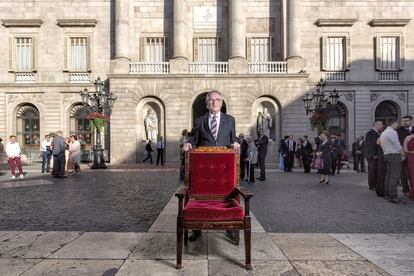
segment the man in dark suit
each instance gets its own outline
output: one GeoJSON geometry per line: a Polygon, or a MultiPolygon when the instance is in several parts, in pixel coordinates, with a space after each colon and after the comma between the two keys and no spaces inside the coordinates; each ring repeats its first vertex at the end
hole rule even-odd
{"type": "Polygon", "coordinates": [[[303,164],[304,168],[304,173],[310,173],[310,169],[312,158],[313,148],[312,150],[312,145],[308,139],[308,136],[304,136],[303,139],[303,143],[302,143],[300,151],[303,164]]]}
{"type": "Polygon", "coordinates": [[[380,131],[384,126],[382,121],[377,120],[372,124],[372,129],[367,132],[365,138],[365,156],[368,162],[368,180],[369,190],[376,190],[377,181],[376,179],[378,174],[377,169],[377,141],[380,136],[380,131]]]}
{"type": "Polygon", "coordinates": [[[248,151],[248,144],[244,138],[245,138],[244,134],[242,133],[240,133],[238,137],[238,142],[240,145],[240,180],[244,180],[246,168],[247,155],[248,151]]]}
{"type": "MultiPolygon", "coordinates": [[[[183,147],[183,151],[188,151],[191,147],[207,146],[228,147],[232,147],[236,149],[240,149],[240,146],[236,139],[235,124],[235,119],[231,116],[221,112],[223,101],[222,95],[217,91],[212,91],[207,94],[206,99],[207,109],[210,111],[206,114],[196,119],[194,128],[193,129],[193,139],[191,139],[191,143],[185,143],[183,147]]],[[[196,241],[201,234],[201,230],[193,230],[192,234],[189,238],[190,241],[196,241]]],[[[235,231],[226,231],[230,239],[235,240],[235,231]]]]}
{"type": "Polygon", "coordinates": [[[50,136],[53,137],[52,144],[53,163],[53,167],[52,171],[55,172],[53,176],[59,178],[64,178],[68,176],[65,173],[65,153],[66,145],[64,140],[62,131],[58,131],[55,133],[51,133],[50,136]]]}
{"type": "Polygon", "coordinates": [[[355,155],[356,159],[355,160],[357,171],[357,172],[361,172],[364,173],[365,171],[365,148],[366,146],[364,136],[360,136],[362,137],[359,137],[355,146],[355,155]]]}
{"type": "MultiPolygon", "coordinates": [[[[414,131],[412,125],[412,116],[407,115],[401,118],[401,125],[397,130],[398,135],[401,146],[403,146],[404,141],[406,137],[414,133],[414,131]]],[[[409,197],[410,195],[410,189],[408,183],[408,167],[407,158],[404,158],[401,163],[401,175],[400,179],[404,194],[409,197]]]]}
{"type": "Polygon", "coordinates": [[[260,135],[256,145],[257,145],[258,153],[258,159],[260,171],[260,177],[256,178],[260,181],[264,181],[265,179],[265,161],[267,152],[268,142],[269,138],[265,135],[265,131],[262,129],[259,130],[259,135],[260,135]]]}
{"type": "Polygon", "coordinates": [[[335,172],[340,173],[340,170],[341,166],[339,165],[341,161],[343,153],[345,149],[345,144],[344,140],[340,139],[340,135],[332,134],[331,146],[332,158],[332,175],[335,175],[335,172]]]}
{"type": "Polygon", "coordinates": [[[294,158],[296,150],[296,143],[293,138],[293,134],[288,137],[290,138],[286,140],[287,151],[285,157],[285,165],[287,168],[286,172],[291,172],[294,165],[294,158]]]}
{"type": "Polygon", "coordinates": [[[288,172],[288,169],[286,163],[287,161],[288,147],[287,143],[289,136],[285,136],[283,140],[281,141],[280,148],[280,153],[282,154],[284,167],[284,172],[288,172]]]}

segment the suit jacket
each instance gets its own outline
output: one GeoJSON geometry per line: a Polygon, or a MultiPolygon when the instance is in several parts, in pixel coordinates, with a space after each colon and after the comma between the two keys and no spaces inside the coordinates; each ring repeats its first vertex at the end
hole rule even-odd
{"type": "Polygon", "coordinates": [[[191,141],[192,147],[207,146],[230,147],[236,140],[235,123],[235,119],[231,116],[227,114],[223,113],[220,114],[220,120],[218,132],[217,139],[214,139],[209,126],[208,122],[208,118],[209,114],[207,114],[197,118],[195,122],[194,133],[193,139],[191,141]]]}
{"type": "Polygon", "coordinates": [[[365,151],[366,153],[365,147],[366,149],[366,144],[364,140],[362,143],[358,142],[356,143],[355,148],[355,154],[357,155],[361,155],[365,156],[365,151]]]}
{"type": "Polygon", "coordinates": [[[293,149],[291,152],[289,149],[289,144],[290,140],[289,139],[285,141],[287,151],[286,149],[286,153],[290,152],[293,153],[296,151],[296,143],[293,139],[293,149]]]}
{"type": "Polygon", "coordinates": [[[367,159],[374,158],[374,156],[377,156],[377,141],[380,136],[380,134],[376,131],[372,129],[370,129],[367,133],[365,137],[365,155],[367,159]]]}
{"type": "Polygon", "coordinates": [[[53,139],[52,144],[53,142],[53,149],[52,151],[53,155],[57,155],[65,152],[66,146],[64,139],[62,136],[56,135],[53,139]]]}
{"type": "Polygon", "coordinates": [[[301,155],[307,157],[311,155],[312,155],[313,151],[311,143],[308,140],[305,147],[304,143],[303,145],[302,143],[301,150],[301,155]]]}
{"type": "Polygon", "coordinates": [[[401,146],[403,146],[404,141],[406,137],[414,133],[414,127],[412,131],[405,129],[407,128],[400,126],[397,130],[398,135],[401,146]]]}
{"type": "Polygon", "coordinates": [[[265,135],[261,136],[257,142],[257,147],[259,156],[265,156],[267,152],[268,142],[269,138],[265,135]]]}

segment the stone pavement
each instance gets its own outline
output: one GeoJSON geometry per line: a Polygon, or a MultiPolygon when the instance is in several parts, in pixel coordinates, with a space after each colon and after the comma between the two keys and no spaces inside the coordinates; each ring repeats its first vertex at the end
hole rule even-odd
{"type": "MultiPolygon", "coordinates": [[[[377,198],[363,186],[363,176],[351,173],[345,177],[337,177],[331,187],[321,187],[313,183],[317,175],[305,176],[310,182],[305,182],[310,188],[306,192],[307,197],[297,198],[297,190],[288,189],[288,185],[302,189],[303,174],[296,173],[287,175],[269,170],[267,181],[250,184],[249,188],[256,191],[253,212],[252,255],[253,271],[248,272],[243,268],[244,258],[243,237],[238,247],[228,242],[223,232],[210,231],[204,232],[200,240],[185,247],[183,270],[175,270],[175,226],[177,210],[177,200],[171,196],[177,187],[177,173],[171,166],[161,173],[159,168],[141,169],[120,167],[98,172],[85,169],[80,175],[65,179],[59,184],[44,176],[32,175],[25,180],[13,182],[0,180],[0,227],[5,231],[0,231],[0,275],[163,275],[347,275],[414,275],[414,230],[409,233],[409,223],[404,232],[364,233],[355,225],[362,222],[358,219],[353,228],[355,232],[328,231],[323,223],[320,229],[309,227],[312,223],[319,224],[321,219],[314,215],[306,225],[310,231],[297,232],[289,231],[273,231],[288,225],[300,229],[304,225],[286,223],[274,224],[275,218],[265,218],[275,214],[268,211],[281,208],[290,202],[277,202],[286,196],[290,201],[291,217],[303,211],[292,206],[304,204],[308,208],[318,208],[317,204],[307,205],[306,200],[312,194],[316,202],[318,194],[333,196],[333,201],[338,200],[334,187],[343,192],[351,192],[351,196],[358,196],[353,190],[344,190],[342,182],[347,182],[362,194],[365,200],[379,200],[375,208],[383,206],[386,202],[377,198]],[[141,205],[145,198],[136,196],[143,193],[149,194],[152,201],[158,198],[159,202],[147,205],[141,205]],[[147,218],[136,224],[131,218],[139,219],[146,214],[147,218]],[[266,198],[266,193],[277,197],[266,198]],[[284,189],[288,190],[278,195],[284,189]]],[[[412,211],[412,203],[395,210],[395,214],[412,211]]],[[[336,208],[340,213],[344,207],[340,201],[336,208]]],[[[322,205],[320,214],[322,218],[326,207],[322,205]]],[[[283,221],[286,215],[281,214],[278,218],[283,221]]]]}

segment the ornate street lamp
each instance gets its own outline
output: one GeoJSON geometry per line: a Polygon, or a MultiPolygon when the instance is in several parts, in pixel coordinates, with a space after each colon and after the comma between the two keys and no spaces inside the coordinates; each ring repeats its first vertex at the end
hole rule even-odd
{"type": "Polygon", "coordinates": [[[322,78],[316,85],[315,93],[310,94],[308,93],[302,98],[306,112],[306,115],[311,114],[320,113],[330,108],[334,107],[338,104],[338,100],[340,95],[334,88],[333,92],[330,92],[329,95],[324,91],[326,83],[322,78]]]}
{"type": "MultiPolygon", "coordinates": [[[[108,118],[111,114],[116,98],[111,91],[107,92],[104,87],[104,82],[98,77],[93,83],[95,87],[95,92],[88,92],[87,88],[80,92],[82,102],[85,106],[89,106],[89,109],[93,112],[98,113],[100,118],[108,118]]],[[[94,169],[102,169],[106,168],[103,156],[103,149],[101,143],[101,128],[96,127],[96,137],[95,144],[93,148],[93,162],[91,168],[94,169]]]]}

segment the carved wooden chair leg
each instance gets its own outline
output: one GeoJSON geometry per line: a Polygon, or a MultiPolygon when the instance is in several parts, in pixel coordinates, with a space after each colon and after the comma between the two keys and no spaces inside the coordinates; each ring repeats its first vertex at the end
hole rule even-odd
{"type": "Polygon", "coordinates": [[[247,271],[252,269],[251,264],[251,231],[250,229],[248,230],[245,229],[244,231],[245,249],[245,261],[247,271]]]}
{"type": "Polygon", "coordinates": [[[184,230],[184,245],[186,246],[188,243],[188,233],[189,231],[188,230],[184,230]]]}
{"type": "Polygon", "coordinates": [[[181,228],[177,228],[177,250],[176,255],[177,253],[176,259],[177,261],[176,265],[176,269],[181,269],[182,267],[182,260],[183,242],[183,229],[181,228]]]}

